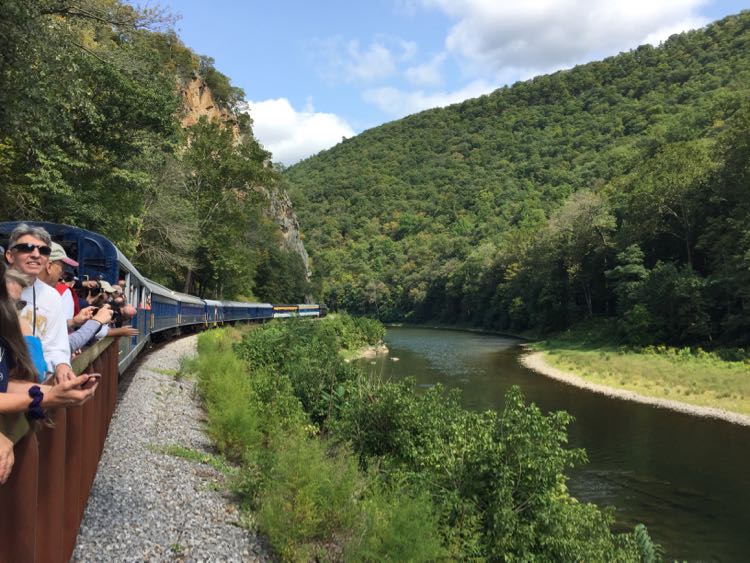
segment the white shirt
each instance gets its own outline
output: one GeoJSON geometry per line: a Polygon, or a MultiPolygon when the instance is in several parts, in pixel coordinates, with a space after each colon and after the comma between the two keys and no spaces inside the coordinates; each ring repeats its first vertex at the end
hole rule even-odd
{"type": "Polygon", "coordinates": [[[28,303],[21,313],[21,316],[28,321],[32,328],[34,335],[40,338],[45,358],[50,372],[54,372],[57,365],[62,364],[70,365],[70,350],[67,329],[67,321],[63,312],[61,295],[54,289],[37,278],[31,287],[23,288],[22,299],[28,303]]]}
{"type": "Polygon", "coordinates": [[[61,295],[62,308],[66,322],[74,317],[75,309],[73,299],[72,292],[68,287],[61,295]]]}

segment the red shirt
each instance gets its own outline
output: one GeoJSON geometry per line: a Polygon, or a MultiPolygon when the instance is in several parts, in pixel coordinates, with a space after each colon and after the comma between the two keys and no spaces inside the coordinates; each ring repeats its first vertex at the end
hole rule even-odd
{"type": "Polygon", "coordinates": [[[80,312],[80,305],[76,295],[72,294],[72,290],[66,284],[62,282],[58,282],[55,287],[55,288],[61,296],[67,291],[71,291],[72,299],[73,297],[74,311],[74,317],[80,312]]]}

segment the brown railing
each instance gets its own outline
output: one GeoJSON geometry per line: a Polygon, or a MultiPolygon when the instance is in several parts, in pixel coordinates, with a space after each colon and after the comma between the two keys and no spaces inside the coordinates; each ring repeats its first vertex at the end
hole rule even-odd
{"type": "MultiPolygon", "coordinates": [[[[71,557],[112,415],[116,404],[118,383],[118,347],[116,339],[107,338],[88,349],[72,363],[76,373],[101,373],[102,377],[94,398],[80,407],[58,410],[53,414],[54,427],[42,427],[38,432],[27,432],[17,441],[14,449],[15,463],[9,480],[0,487],[0,563],[48,563],[67,562],[71,557]]],[[[13,420],[5,419],[6,427],[14,427],[17,435],[25,431],[25,418],[20,417],[13,420]]]]}

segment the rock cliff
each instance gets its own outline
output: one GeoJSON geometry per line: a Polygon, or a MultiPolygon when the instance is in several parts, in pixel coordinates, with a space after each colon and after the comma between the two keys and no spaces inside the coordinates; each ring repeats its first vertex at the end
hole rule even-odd
{"type": "Polygon", "coordinates": [[[257,190],[265,196],[269,203],[269,206],[266,212],[269,218],[275,222],[279,227],[282,235],[282,246],[286,251],[298,253],[302,259],[305,266],[306,275],[309,282],[311,275],[309,261],[309,257],[300,235],[299,221],[292,207],[292,204],[288,194],[283,189],[276,189],[272,191],[264,187],[258,187],[257,190]]]}
{"type": "Polygon", "coordinates": [[[215,100],[211,89],[199,75],[193,74],[190,79],[180,85],[180,91],[183,99],[184,113],[181,119],[181,124],[184,129],[196,124],[200,118],[205,116],[210,121],[219,120],[231,126],[236,138],[239,138],[239,130],[236,116],[227,108],[220,106],[215,100]]]}
{"type": "MultiPolygon", "coordinates": [[[[188,128],[197,123],[200,118],[204,116],[211,121],[219,120],[232,127],[235,137],[239,142],[240,134],[237,117],[227,108],[223,107],[216,102],[210,88],[200,76],[194,74],[187,82],[181,85],[180,89],[184,104],[184,115],[181,119],[181,123],[184,128],[188,128]]],[[[291,201],[287,193],[281,189],[270,190],[261,186],[255,189],[264,195],[269,203],[265,214],[280,227],[282,246],[285,250],[298,253],[304,262],[308,280],[311,275],[309,264],[309,258],[300,235],[299,221],[292,207],[291,201]]]]}

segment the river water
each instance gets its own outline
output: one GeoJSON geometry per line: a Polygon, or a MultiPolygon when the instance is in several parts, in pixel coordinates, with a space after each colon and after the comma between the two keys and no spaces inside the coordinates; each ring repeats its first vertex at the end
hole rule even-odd
{"type": "Polygon", "coordinates": [[[536,403],[543,411],[566,410],[576,419],[569,429],[570,446],[585,448],[590,462],[570,472],[569,489],[580,500],[616,507],[617,528],[630,529],[639,522],[646,524],[653,539],[664,547],[667,558],[694,561],[750,561],[750,428],[610,398],[569,386],[537,374],[519,364],[520,342],[510,338],[457,331],[396,327],[388,329],[385,339],[391,355],[360,362],[373,375],[396,380],[410,375],[423,387],[438,383],[462,389],[465,406],[472,409],[501,409],[509,386],[520,385],[528,402],[536,403]]]}

